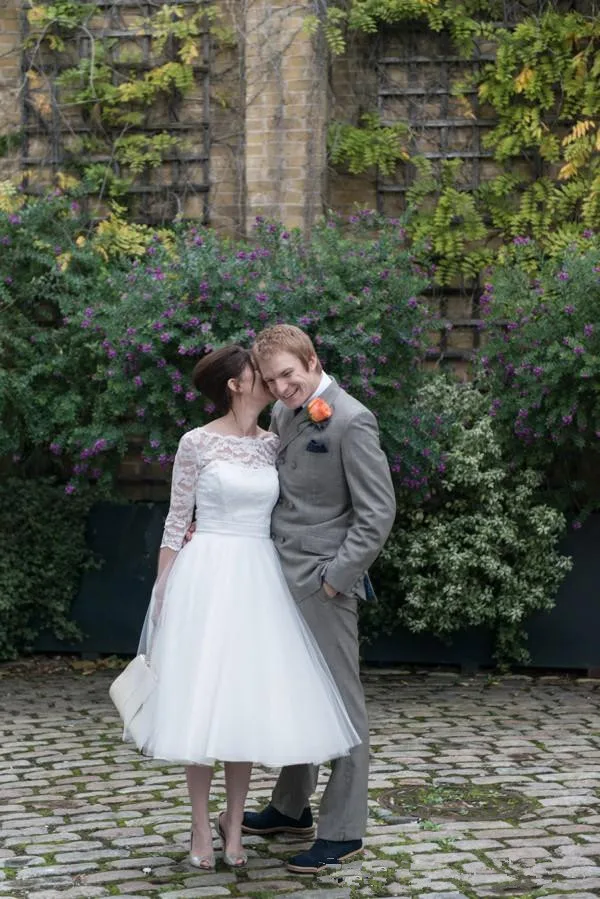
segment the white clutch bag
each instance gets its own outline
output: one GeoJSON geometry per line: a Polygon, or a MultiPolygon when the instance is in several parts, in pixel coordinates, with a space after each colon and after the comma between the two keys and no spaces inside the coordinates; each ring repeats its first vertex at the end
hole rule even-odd
{"type": "Polygon", "coordinates": [[[109,694],[123,721],[126,730],[140,749],[144,741],[144,736],[140,728],[142,720],[142,713],[156,686],[156,680],[145,654],[138,654],[127,666],[111,685],[109,689],[109,694]]]}

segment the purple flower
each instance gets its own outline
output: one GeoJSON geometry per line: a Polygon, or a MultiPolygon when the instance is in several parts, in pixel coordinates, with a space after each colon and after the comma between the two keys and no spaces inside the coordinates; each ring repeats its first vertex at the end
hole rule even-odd
{"type": "Polygon", "coordinates": [[[413,309],[417,307],[418,306],[418,302],[416,298],[417,297],[410,297],[407,302],[408,307],[413,309]]]}
{"type": "Polygon", "coordinates": [[[62,446],[57,442],[52,442],[49,447],[51,453],[55,455],[61,455],[62,451],[62,446]]]}
{"type": "Polygon", "coordinates": [[[196,397],[195,392],[190,390],[186,392],[185,396],[185,400],[189,402],[190,402],[194,401],[196,397]]]}
{"type": "Polygon", "coordinates": [[[594,329],[594,328],[593,324],[586,324],[584,327],[584,337],[588,337],[592,336],[594,329]]]}
{"type": "Polygon", "coordinates": [[[573,530],[577,530],[581,529],[583,523],[579,520],[575,520],[572,524],[572,528],[573,530]]]}
{"type": "Polygon", "coordinates": [[[571,304],[569,304],[565,306],[563,310],[565,314],[570,315],[574,314],[575,310],[575,307],[571,304]]]}
{"type": "Polygon", "coordinates": [[[8,215],[8,220],[10,224],[14,225],[18,225],[21,224],[21,217],[17,214],[12,214],[8,215]]]}
{"type": "Polygon", "coordinates": [[[579,345],[573,348],[574,353],[577,355],[581,355],[585,353],[585,348],[579,345]]]}
{"type": "Polygon", "coordinates": [[[76,492],[76,486],[71,482],[70,482],[66,485],[64,490],[65,494],[70,495],[76,492]]]}
{"type": "Polygon", "coordinates": [[[93,448],[94,452],[100,452],[106,449],[107,446],[107,442],[105,438],[101,438],[96,440],[93,448]]]}
{"type": "Polygon", "coordinates": [[[161,342],[166,343],[170,341],[171,339],[171,334],[168,332],[164,332],[160,334],[160,338],[161,342]]]}
{"type": "Polygon", "coordinates": [[[569,280],[569,275],[567,271],[563,270],[561,270],[558,274],[557,276],[558,280],[562,281],[566,281],[569,280]]]}
{"type": "Polygon", "coordinates": [[[133,382],[134,384],[137,388],[141,388],[143,385],[143,380],[141,376],[138,375],[134,377],[133,382]]]}
{"type": "Polygon", "coordinates": [[[562,424],[566,426],[571,424],[573,420],[573,415],[571,414],[567,414],[562,417],[562,424]]]}
{"type": "Polygon", "coordinates": [[[150,442],[150,447],[154,449],[157,449],[160,445],[160,440],[156,439],[151,439],[150,442]]]}
{"type": "Polygon", "coordinates": [[[146,412],[146,408],[140,407],[136,409],[136,416],[141,419],[145,417],[146,412]]]}

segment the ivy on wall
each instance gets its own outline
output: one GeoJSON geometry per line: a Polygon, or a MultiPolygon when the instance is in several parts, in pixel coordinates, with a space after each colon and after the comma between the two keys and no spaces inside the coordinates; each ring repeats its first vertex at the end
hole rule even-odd
{"type": "MultiPolygon", "coordinates": [[[[416,173],[407,196],[408,230],[415,239],[428,239],[436,262],[438,283],[449,284],[463,278],[472,279],[497,257],[497,246],[521,237],[533,237],[551,255],[557,255],[568,246],[584,241],[589,232],[600,229],[600,19],[592,2],[588,14],[561,10],[558,2],[532,3],[515,13],[515,21],[504,22],[505,4],[472,0],[353,0],[343,8],[330,4],[324,22],[325,36],[332,54],[343,54],[352,31],[373,34],[384,25],[424,25],[432,32],[449,32],[458,54],[468,61],[477,45],[494,46],[495,60],[454,81],[453,92],[461,97],[467,116],[484,115],[496,122],[483,139],[484,146],[492,152],[497,174],[465,191],[461,184],[461,160],[446,161],[438,171],[426,158],[406,158],[406,123],[395,123],[396,133],[385,128],[385,154],[380,154],[381,135],[376,122],[361,131],[361,141],[349,142],[346,154],[331,155],[332,162],[344,165],[350,173],[360,173],[375,165],[385,174],[394,166],[410,163],[416,173]],[[469,89],[474,89],[478,111],[471,105],[469,89]]],[[[315,16],[306,23],[310,31],[319,26],[315,16]]],[[[332,135],[343,133],[339,123],[332,124],[332,135]]]]}
{"type": "Polygon", "coordinates": [[[89,193],[124,201],[129,188],[139,176],[159,167],[167,155],[187,150],[186,138],[170,132],[146,128],[149,113],[189,94],[196,85],[196,69],[203,61],[203,40],[208,28],[211,38],[227,45],[234,42],[233,32],[221,19],[217,7],[202,0],[191,4],[164,3],[153,12],[127,19],[127,29],[132,35],[123,42],[110,33],[103,37],[108,13],[106,4],[82,3],[77,0],[55,0],[51,3],[35,0],[26,11],[27,31],[23,44],[28,95],[38,118],[46,122],[49,129],[61,128],[67,134],[75,116],[85,123],[70,134],[62,168],[75,174],[89,193]],[[143,54],[139,40],[146,41],[147,54],[143,54]],[[107,162],[88,161],[95,156],[107,162]],[[87,47],[85,54],[80,55],[81,46],[87,47]]]}

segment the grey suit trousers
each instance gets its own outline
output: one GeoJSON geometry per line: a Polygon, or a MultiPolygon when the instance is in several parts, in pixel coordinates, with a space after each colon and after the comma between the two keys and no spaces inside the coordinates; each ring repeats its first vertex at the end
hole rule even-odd
{"type": "MultiPolygon", "coordinates": [[[[368,812],[369,727],[363,688],[360,680],[358,631],[357,598],[339,594],[330,599],[322,589],[297,603],[321,650],[339,690],[350,718],[362,742],[347,756],[331,761],[331,774],[320,805],[318,823],[318,838],[337,841],[360,839],[365,836],[368,812]]],[[[282,768],[272,796],[272,804],[281,813],[298,819],[316,788],[319,767],[311,765],[295,765],[282,768]]]]}

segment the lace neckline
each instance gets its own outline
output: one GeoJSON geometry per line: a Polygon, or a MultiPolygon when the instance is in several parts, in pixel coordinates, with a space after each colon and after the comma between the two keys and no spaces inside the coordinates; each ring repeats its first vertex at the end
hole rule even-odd
{"type": "Polygon", "coordinates": [[[197,429],[200,434],[218,438],[222,440],[242,441],[261,442],[265,441],[276,436],[273,432],[268,432],[262,436],[259,435],[255,436],[250,436],[224,435],[217,432],[205,430],[205,429],[201,427],[197,429]]]}

